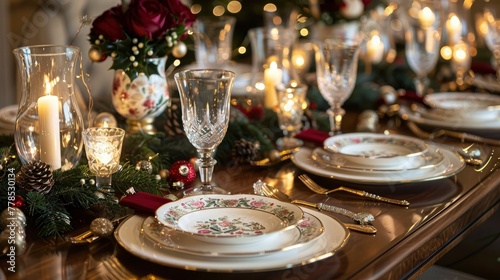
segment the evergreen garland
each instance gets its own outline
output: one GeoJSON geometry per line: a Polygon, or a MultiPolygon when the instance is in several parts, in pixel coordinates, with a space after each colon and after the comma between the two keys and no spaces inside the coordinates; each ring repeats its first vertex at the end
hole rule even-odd
{"type": "MultiPolygon", "coordinates": [[[[121,159],[122,165],[120,170],[112,175],[112,189],[100,189],[91,181],[96,179],[87,165],[86,156],[82,155],[80,164],[74,168],[66,171],[57,170],[53,172],[55,183],[50,192],[45,194],[26,190],[16,187],[16,194],[24,199],[22,210],[26,212],[28,223],[34,226],[41,237],[52,236],[59,236],[73,229],[72,209],[76,209],[92,211],[96,208],[106,209],[106,215],[112,218],[126,210],[117,203],[119,197],[132,187],[137,191],[146,192],[159,195],[170,189],[166,180],[159,180],[156,175],[159,170],[168,168],[177,161],[189,159],[196,156],[196,151],[184,134],[173,137],[167,137],[161,131],[155,135],[140,134],[127,136],[124,141],[121,159]],[[142,160],[149,160],[153,166],[153,174],[136,169],[135,164],[142,160]]],[[[215,156],[222,164],[231,161],[231,149],[237,140],[242,139],[260,142],[262,156],[275,147],[274,142],[273,129],[269,128],[270,124],[276,126],[277,121],[274,112],[267,112],[265,118],[260,122],[251,122],[237,110],[231,110],[231,119],[225,138],[218,148],[215,156]]],[[[0,172],[0,205],[8,205],[10,195],[8,191],[9,179],[8,173],[17,174],[21,168],[21,163],[16,153],[13,136],[1,135],[0,140],[0,164],[2,168],[0,172]]]]}

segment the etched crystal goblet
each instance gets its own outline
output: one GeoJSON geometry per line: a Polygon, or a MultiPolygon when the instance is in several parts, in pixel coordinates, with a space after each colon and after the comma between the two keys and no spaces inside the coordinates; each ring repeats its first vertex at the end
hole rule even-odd
{"type": "Polygon", "coordinates": [[[354,37],[335,37],[327,38],[319,42],[315,46],[315,50],[316,70],[318,86],[321,94],[331,107],[327,111],[330,121],[330,135],[335,135],[341,133],[341,124],[345,111],[342,107],[343,103],[349,98],[354,88],[357,75],[357,69],[361,38],[356,36],[354,37]]]}
{"type": "Polygon", "coordinates": [[[230,115],[230,95],[235,76],[233,72],[225,70],[211,69],[200,69],[196,70],[187,70],[176,73],[174,78],[180,93],[183,126],[188,139],[193,146],[197,149],[198,157],[196,161],[199,171],[201,185],[184,191],[184,195],[188,195],[222,193],[227,193],[227,191],[212,184],[213,169],[217,161],[212,156],[212,155],[225,136],[228,126],[230,115]]]}

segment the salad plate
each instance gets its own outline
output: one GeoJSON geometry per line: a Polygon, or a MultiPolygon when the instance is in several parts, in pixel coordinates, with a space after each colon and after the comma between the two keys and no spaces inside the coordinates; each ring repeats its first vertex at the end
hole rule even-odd
{"type": "Polygon", "coordinates": [[[306,171],[319,176],[345,181],[351,182],[378,185],[398,184],[436,180],[449,177],[454,175],[460,171],[465,167],[465,161],[456,152],[444,149],[440,149],[444,157],[443,161],[433,167],[428,169],[408,170],[385,172],[370,172],[355,170],[347,170],[338,168],[334,168],[327,166],[312,159],[312,150],[308,148],[303,148],[296,153],[291,161],[298,167],[306,171]]]}
{"type": "Polygon", "coordinates": [[[428,169],[436,167],[439,164],[445,159],[444,154],[438,149],[434,147],[430,147],[428,151],[420,156],[412,160],[404,162],[400,165],[396,166],[376,166],[360,164],[349,160],[349,159],[337,154],[331,153],[319,147],[312,150],[311,158],[319,163],[331,168],[349,171],[364,171],[384,173],[385,172],[395,172],[415,170],[428,169]]]}
{"type": "Polygon", "coordinates": [[[302,246],[315,239],[320,237],[324,230],[322,222],[316,217],[310,213],[305,213],[302,221],[298,223],[294,229],[286,231],[278,235],[273,235],[266,239],[250,244],[242,244],[237,246],[216,244],[204,242],[175,230],[170,229],[162,225],[152,217],[149,217],[144,220],[141,231],[149,239],[167,250],[172,250],[188,254],[216,257],[227,257],[232,256],[236,257],[247,256],[260,256],[266,254],[294,249],[302,246]]]}
{"type": "Polygon", "coordinates": [[[218,244],[245,244],[260,241],[272,235],[294,228],[303,218],[303,211],[298,206],[271,198],[248,194],[234,195],[215,195],[198,195],[186,197],[160,206],[156,212],[156,219],[166,227],[182,232],[202,241],[218,244]]]}
{"type": "Polygon", "coordinates": [[[497,136],[500,131],[500,121],[498,120],[479,121],[463,119],[443,119],[430,117],[428,110],[424,108],[420,108],[413,110],[406,106],[401,106],[399,113],[402,119],[416,123],[418,125],[435,128],[462,131],[484,136],[491,137],[496,134],[497,136]]]}
{"type": "Polygon", "coordinates": [[[374,133],[349,133],[333,136],[328,138],[323,142],[324,149],[332,153],[337,154],[356,164],[380,167],[397,167],[403,165],[409,164],[427,151],[428,145],[422,140],[412,137],[400,135],[389,135],[374,133]]]}
{"type": "Polygon", "coordinates": [[[500,96],[484,93],[462,92],[446,92],[442,93],[433,93],[425,96],[423,100],[426,104],[433,108],[431,116],[442,119],[464,119],[470,121],[484,121],[498,119],[500,115],[500,96]]]}
{"type": "Polygon", "coordinates": [[[324,233],[317,238],[309,241],[303,246],[293,249],[266,254],[261,256],[239,257],[217,257],[217,258],[184,253],[173,250],[166,249],[161,245],[145,237],[141,232],[142,226],[146,217],[136,215],[132,216],[120,224],[115,231],[114,235],[119,245],[133,255],[152,262],[158,264],[177,268],[204,271],[219,272],[252,272],[276,270],[289,268],[315,262],[332,256],[346,244],[350,236],[350,232],[337,219],[316,211],[304,208],[303,211],[311,214],[318,218],[322,223],[324,227],[324,233]]]}

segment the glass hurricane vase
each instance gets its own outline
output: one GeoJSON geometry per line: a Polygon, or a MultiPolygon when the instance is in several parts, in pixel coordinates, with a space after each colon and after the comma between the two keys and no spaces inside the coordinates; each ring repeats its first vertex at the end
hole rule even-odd
{"type": "Polygon", "coordinates": [[[16,119],[14,136],[17,151],[20,159],[23,164],[38,160],[49,164],[53,170],[60,169],[64,171],[72,168],[77,165],[81,157],[83,144],[82,133],[84,126],[82,115],[75,96],[75,69],[81,61],[80,51],[77,47],[52,45],[41,45],[17,48],[13,51],[20,70],[22,84],[20,105],[16,119]]]}
{"type": "Polygon", "coordinates": [[[212,156],[216,148],[222,141],[226,133],[228,126],[230,114],[230,94],[235,76],[233,72],[222,70],[201,69],[203,70],[187,70],[176,73],[174,78],[180,93],[182,112],[182,118],[184,130],[190,143],[197,149],[198,155],[196,162],[199,170],[201,186],[192,188],[184,191],[185,195],[223,193],[228,193],[224,189],[213,185],[212,180],[213,169],[217,161],[212,156]]]}

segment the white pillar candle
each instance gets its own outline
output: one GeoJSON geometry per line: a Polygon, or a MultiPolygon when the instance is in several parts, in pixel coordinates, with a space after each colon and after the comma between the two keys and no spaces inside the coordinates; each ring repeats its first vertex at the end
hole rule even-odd
{"type": "Polygon", "coordinates": [[[449,45],[453,45],[459,42],[461,36],[462,24],[460,20],[455,14],[451,14],[449,18],[446,23],[446,28],[448,37],[448,41],[449,45]]]}
{"type": "Polygon", "coordinates": [[[282,70],[277,68],[277,63],[273,61],[268,68],[264,70],[264,75],[265,91],[264,106],[267,108],[272,109],[278,104],[277,97],[275,87],[278,83],[279,84],[282,78],[282,70]]]}
{"type": "Polygon", "coordinates": [[[40,133],[39,137],[40,139],[40,160],[50,165],[53,170],[59,169],[61,165],[60,139],[59,122],[59,101],[57,96],[47,95],[39,98],[37,102],[38,110],[40,133]]]}
{"type": "Polygon", "coordinates": [[[428,28],[432,26],[435,22],[436,18],[435,19],[435,15],[432,10],[428,7],[424,7],[423,9],[418,12],[418,18],[423,29],[428,28]]]}
{"type": "Polygon", "coordinates": [[[381,62],[383,57],[384,51],[384,45],[379,36],[377,35],[373,35],[369,41],[368,39],[367,46],[367,55],[370,62],[374,64],[377,64],[381,62]]]}

